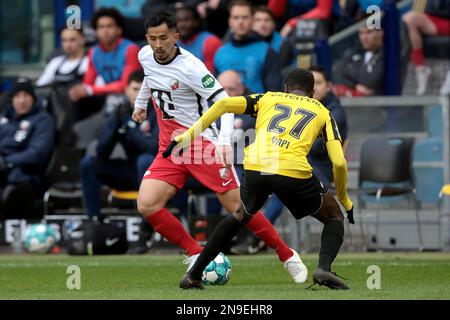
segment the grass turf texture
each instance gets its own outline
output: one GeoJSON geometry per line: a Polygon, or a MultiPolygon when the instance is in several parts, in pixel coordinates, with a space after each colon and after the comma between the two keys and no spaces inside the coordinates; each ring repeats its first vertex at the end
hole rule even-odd
{"type": "Polygon", "coordinates": [[[438,253],[369,253],[365,254],[341,254],[334,264],[334,271],[346,278],[352,290],[348,291],[333,291],[323,287],[315,286],[311,289],[305,290],[312,282],[312,275],[317,264],[317,254],[302,255],[302,258],[309,271],[307,284],[295,285],[274,254],[267,254],[252,256],[229,256],[233,270],[230,282],[224,286],[208,286],[205,291],[191,290],[185,291],[178,288],[178,283],[185,270],[181,255],[105,256],[83,257],[73,257],[65,255],[0,255],[0,299],[159,299],[166,300],[203,299],[252,299],[256,300],[265,299],[277,300],[332,299],[450,299],[450,254],[438,253]],[[78,265],[81,270],[81,290],[68,290],[66,286],[67,279],[70,275],[66,273],[68,265],[78,265]],[[366,269],[371,265],[378,265],[381,270],[381,290],[368,290],[366,283],[369,276],[366,269]]]}

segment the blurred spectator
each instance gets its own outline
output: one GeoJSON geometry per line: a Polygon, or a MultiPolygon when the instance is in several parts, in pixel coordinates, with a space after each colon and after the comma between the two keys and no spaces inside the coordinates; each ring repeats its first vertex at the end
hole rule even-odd
{"type": "Polygon", "coordinates": [[[196,8],[202,20],[204,21],[206,29],[207,30],[215,34],[220,38],[224,37],[228,29],[228,10],[229,0],[208,0],[199,2],[196,8]]]}
{"type": "Polygon", "coordinates": [[[283,37],[275,30],[276,26],[275,18],[272,11],[266,6],[259,6],[255,8],[253,18],[253,22],[252,29],[264,38],[265,41],[270,44],[271,48],[275,50],[278,54],[280,51],[281,45],[283,41],[283,37]]]}
{"type": "MultiPolygon", "coordinates": [[[[417,95],[422,95],[426,92],[428,81],[431,74],[431,68],[425,65],[423,49],[423,43],[422,36],[435,36],[437,35],[450,36],[450,1],[446,0],[428,0],[426,3],[425,12],[416,12],[414,11],[407,13],[402,17],[407,27],[410,41],[412,47],[411,58],[416,70],[417,87],[416,91],[417,95]]],[[[446,94],[450,93],[449,85],[444,84],[450,82],[450,73],[447,73],[447,78],[441,88],[441,94],[446,94]]]]}
{"type": "MultiPolygon", "coordinates": [[[[345,146],[348,130],[346,114],[340,103],[340,100],[332,93],[332,85],[328,75],[324,69],[318,66],[314,66],[309,69],[313,74],[315,82],[314,89],[314,94],[313,98],[319,101],[329,110],[335,121],[339,130],[342,142],[345,146]]],[[[313,169],[314,175],[322,181],[326,187],[330,187],[333,181],[332,164],[328,157],[323,138],[318,138],[314,143],[307,158],[313,169]]]]}
{"type": "Polygon", "coordinates": [[[53,120],[47,112],[38,104],[33,86],[28,79],[19,79],[12,89],[9,94],[9,103],[6,111],[0,118],[0,203],[9,208],[3,212],[7,212],[11,209],[19,209],[33,204],[34,198],[42,192],[44,171],[54,149],[54,137],[55,133],[53,120]]]}
{"type": "Polygon", "coordinates": [[[146,3],[146,0],[95,0],[96,9],[97,8],[110,7],[114,6],[121,14],[127,18],[141,18],[141,10],[142,6],[146,3]]]}
{"type": "Polygon", "coordinates": [[[231,30],[231,40],[223,45],[217,52],[215,57],[214,64],[216,73],[219,74],[227,70],[235,70],[239,73],[243,83],[253,92],[277,91],[281,89],[281,78],[280,71],[277,64],[277,59],[275,51],[257,34],[251,30],[252,25],[253,9],[252,4],[247,1],[241,0],[232,1],[229,7],[230,11],[229,26],[231,30]]]}
{"type": "Polygon", "coordinates": [[[365,25],[359,29],[359,39],[361,44],[361,48],[351,49],[344,53],[343,58],[338,62],[333,65],[333,74],[335,83],[333,90],[337,96],[361,96],[382,95],[384,91],[383,85],[384,65],[383,38],[383,29],[370,29],[365,25]]]}
{"type": "Polygon", "coordinates": [[[61,84],[66,85],[73,85],[77,83],[80,83],[87,69],[88,61],[85,50],[85,41],[82,29],[73,29],[63,28],[60,33],[63,54],[53,58],[49,62],[46,66],[43,73],[37,81],[35,86],[56,86],[61,84]]]}
{"type": "Polygon", "coordinates": [[[81,161],[80,165],[83,194],[87,213],[90,219],[100,218],[101,204],[101,189],[102,183],[117,190],[137,190],[144,173],[153,161],[158,151],[158,129],[156,117],[153,112],[149,113],[149,118],[140,125],[131,120],[134,103],[141,87],[144,75],[142,70],[137,70],[129,76],[124,102],[109,114],[107,126],[101,132],[96,149],[96,156],[87,155],[81,161]],[[119,142],[127,155],[127,159],[111,159],[112,152],[119,142]]]}
{"type": "MultiPolygon", "coordinates": [[[[244,148],[253,142],[255,138],[255,118],[248,115],[242,115],[236,114],[234,121],[234,130],[232,136],[232,141],[234,150],[234,165],[239,178],[242,179],[243,171],[244,148]]],[[[219,75],[217,78],[219,82],[230,97],[249,95],[253,93],[249,89],[245,87],[240,78],[239,73],[233,70],[227,70],[219,75]]]]}
{"type": "Polygon", "coordinates": [[[184,6],[195,7],[202,1],[200,0],[186,0],[182,1],[178,0],[147,0],[142,7],[142,14],[144,18],[150,17],[153,13],[161,11],[174,12],[178,9],[184,6]]]}
{"type": "Polygon", "coordinates": [[[202,21],[197,11],[191,7],[182,7],[176,11],[177,28],[180,35],[180,39],[178,43],[179,46],[189,51],[203,62],[211,73],[214,69],[214,58],[217,50],[222,44],[221,40],[216,36],[211,33],[206,31],[202,31],[202,21]]]}
{"type": "Polygon", "coordinates": [[[127,84],[127,79],[132,72],[140,67],[137,56],[139,51],[139,47],[129,40],[122,37],[124,25],[124,18],[115,8],[102,8],[95,12],[92,22],[92,26],[96,31],[98,44],[89,50],[89,61],[88,68],[83,80],[83,84],[75,86],[69,90],[69,96],[71,100],[76,102],[82,98],[94,95],[104,95],[116,93],[123,93],[127,84]]]}
{"type": "Polygon", "coordinates": [[[145,40],[144,20],[142,16],[141,9],[144,4],[145,4],[146,0],[96,0],[95,2],[96,8],[109,7],[113,7],[117,9],[124,17],[124,26],[123,35],[127,38],[136,41],[145,40]]]}
{"type": "Polygon", "coordinates": [[[280,34],[285,37],[289,35],[295,28],[299,19],[308,20],[314,19],[323,21],[330,20],[331,16],[340,16],[341,12],[340,11],[339,0],[269,0],[268,6],[273,12],[276,18],[285,21],[289,19],[282,29],[280,34]]]}

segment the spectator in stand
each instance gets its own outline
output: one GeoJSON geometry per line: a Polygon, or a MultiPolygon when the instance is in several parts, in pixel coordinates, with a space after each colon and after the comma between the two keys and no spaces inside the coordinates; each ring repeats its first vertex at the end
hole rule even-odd
{"type": "Polygon", "coordinates": [[[282,29],[280,34],[284,37],[287,37],[295,28],[299,19],[307,19],[328,20],[333,16],[339,16],[341,12],[340,11],[339,0],[269,0],[268,7],[273,11],[275,18],[284,21],[288,20],[282,29]]]}
{"type": "Polygon", "coordinates": [[[334,93],[338,96],[361,96],[382,95],[384,92],[383,82],[384,70],[383,29],[370,29],[365,25],[359,29],[359,37],[361,48],[351,49],[344,53],[343,57],[340,61],[333,65],[334,82],[336,83],[333,88],[334,93]]]}
{"type": "Polygon", "coordinates": [[[120,12],[113,8],[102,8],[95,12],[92,22],[92,26],[96,31],[98,44],[90,49],[88,68],[83,80],[83,84],[77,85],[73,87],[69,90],[69,96],[72,101],[77,102],[83,98],[91,96],[104,96],[110,94],[123,94],[127,85],[127,80],[131,73],[140,67],[138,57],[139,47],[129,40],[122,37],[124,25],[124,19],[120,12]]]}
{"type": "MultiPolygon", "coordinates": [[[[201,18],[204,22],[207,30],[215,34],[220,38],[224,39],[225,36],[228,30],[228,20],[229,16],[228,11],[228,6],[231,0],[203,0],[201,1],[197,1],[197,5],[196,8],[201,18]]],[[[263,5],[267,4],[267,0],[252,0],[251,2],[254,6],[263,5]]]]}
{"type": "Polygon", "coordinates": [[[88,60],[85,49],[85,41],[82,29],[75,29],[63,28],[60,33],[63,54],[51,59],[45,68],[43,73],[37,81],[36,86],[41,87],[45,86],[72,85],[80,83],[87,69],[88,64],[88,60]]]}
{"type": "Polygon", "coordinates": [[[135,41],[145,40],[145,31],[143,27],[144,23],[144,19],[142,18],[141,7],[145,4],[146,0],[96,0],[95,2],[96,8],[109,7],[113,7],[117,9],[125,18],[124,22],[124,28],[123,32],[124,36],[135,41]]]}
{"type": "Polygon", "coordinates": [[[199,4],[200,0],[187,0],[183,1],[177,0],[147,0],[142,7],[142,14],[144,18],[150,17],[154,13],[162,11],[170,12],[174,12],[178,9],[185,6],[195,7],[199,4]]]}
{"type": "Polygon", "coordinates": [[[214,59],[216,52],[222,44],[222,42],[218,37],[207,31],[202,31],[202,21],[197,11],[192,7],[183,6],[176,11],[177,28],[180,36],[178,43],[178,46],[187,50],[202,61],[211,73],[214,69],[214,59]]]}
{"type": "MultiPolygon", "coordinates": [[[[240,115],[236,114],[234,120],[234,128],[232,136],[233,149],[234,153],[234,166],[239,178],[242,179],[243,171],[244,148],[254,141],[255,137],[255,119],[248,115],[240,115]]],[[[217,79],[229,96],[238,96],[249,95],[253,93],[249,89],[245,87],[240,78],[239,73],[233,70],[227,70],[219,75],[217,79]]]]}
{"type": "Polygon", "coordinates": [[[9,94],[9,104],[5,112],[0,118],[0,204],[7,208],[0,211],[7,213],[11,210],[31,210],[35,198],[43,192],[43,179],[44,171],[54,149],[55,126],[51,116],[39,105],[31,82],[27,79],[19,79],[12,89],[9,94]]]}
{"type": "Polygon", "coordinates": [[[228,12],[227,7],[229,3],[229,0],[209,0],[203,1],[197,4],[196,9],[199,14],[200,18],[204,21],[206,29],[207,30],[215,34],[220,38],[224,37],[227,31],[228,27],[228,12]]]}
{"type": "Polygon", "coordinates": [[[259,6],[255,8],[253,16],[253,23],[252,28],[254,32],[256,32],[263,37],[266,42],[270,44],[271,48],[275,50],[278,54],[280,51],[281,45],[283,41],[283,37],[275,30],[276,26],[275,18],[272,11],[266,6],[259,6]]]}
{"type": "Polygon", "coordinates": [[[234,70],[238,72],[245,86],[253,92],[277,91],[281,90],[281,75],[278,67],[276,53],[259,35],[252,31],[253,7],[250,2],[243,0],[231,1],[229,8],[230,16],[229,21],[229,25],[231,32],[231,37],[230,41],[226,43],[217,51],[214,62],[215,69],[215,73],[219,74],[227,70],[234,70]]]}
{"type": "Polygon", "coordinates": [[[80,167],[84,201],[89,219],[101,219],[101,184],[120,190],[138,190],[141,179],[157,154],[158,148],[158,136],[159,132],[156,117],[153,112],[149,113],[149,119],[138,125],[131,119],[134,103],[141,87],[144,75],[142,70],[138,70],[130,74],[123,103],[108,115],[108,125],[101,132],[96,149],[96,156],[87,155],[81,160],[80,167]],[[110,158],[118,142],[122,145],[127,157],[127,160],[110,158]]]}
{"type": "MultiPolygon", "coordinates": [[[[405,14],[402,18],[407,27],[410,41],[412,46],[411,59],[415,67],[416,72],[417,88],[416,92],[418,96],[425,94],[427,88],[428,80],[431,74],[431,68],[425,65],[422,36],[435,36],[437,35],[450,36],[450,1],[446,0],[427,0],[424,12],[418,12],[412,11],[405,14]]],[[[450,94],[450,71],[448,71],[446,79],[440,91],[441,94],[450,94]]]]}

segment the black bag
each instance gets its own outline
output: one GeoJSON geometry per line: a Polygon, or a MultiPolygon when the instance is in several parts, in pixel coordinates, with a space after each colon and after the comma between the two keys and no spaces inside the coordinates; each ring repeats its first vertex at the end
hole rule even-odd
{"type": "Polygon", "coordinates": [[[128,248],[128,243],[126,237],[126,232],[125,227],[118,226],[113,224],[95,221],[87,221],[70,233],[67,242],[68,254],[73,255],[91,255],[114,254],[122,254],[127,252],[128,248]]]}

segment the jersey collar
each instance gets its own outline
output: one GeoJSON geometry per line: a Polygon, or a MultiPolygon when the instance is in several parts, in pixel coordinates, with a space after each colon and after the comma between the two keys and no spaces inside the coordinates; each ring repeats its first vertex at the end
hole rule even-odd
{"type": "Polygon", "coordinates": [[[178,55],[182,55],[181,54],[180,48],[176,45],[176,52],[173,58],[169,60],[166,62],[162,63],[157,60],[155,56],[154,55],[154,59],[158,64],[163,65],[167,65],[171,63],[175,60],[178,55]]]}

